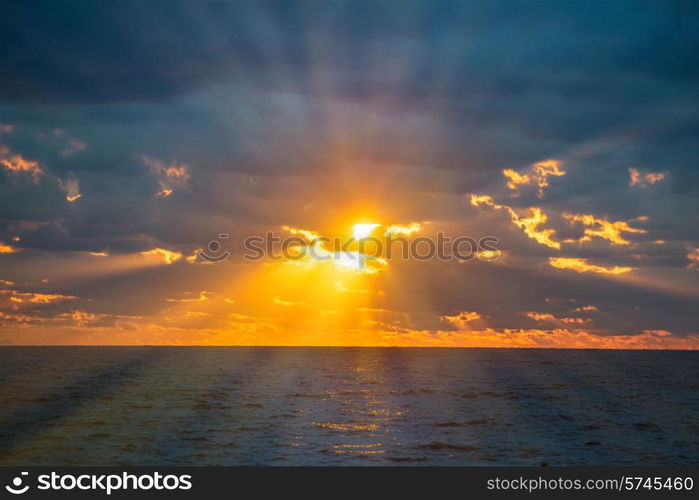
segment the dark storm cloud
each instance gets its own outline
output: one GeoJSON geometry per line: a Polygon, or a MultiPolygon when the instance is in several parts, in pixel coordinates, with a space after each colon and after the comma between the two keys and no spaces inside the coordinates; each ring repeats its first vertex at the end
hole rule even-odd
{"type": "Polygon", "coordinates": [[[393,2],[358,2],[289,3],[285,2],[220,2],[216,3],[124,2],[114,5],[95,2],[24,2],[5,5],[1,33],[4,78],[0,90],[2,100],[103,102],[168,99],[198,87],[231,78],[293,85],[292,76],[311,84],[316,71],[344,91],[364,95],[380,92],[383,83],[389,92],[418,97],[438,96],[463,100],[465,83],[479,94],[505,98],[537,91],[590,102],[615,100],[643,102],[659,90],[648,79],[658,79],[678,89],[693,83],[698,73],[695,65],[687,64],[698,44],[696,5],[690,2],[539,3],[533,6],[520,2],[403,2],[399,10],[393,2]],[[318,69],[310,65],[326,50],[329,56],[318,69]],[[621,80],[620,76],[637,77],[637,81],[621,80]]]}
{"type": "MultiPolygon", "coordinates": [[[[174,6],[165,2],[127,2],[115,5],[73,2],[31,2],[5,5],[0,33],[3,48],[2,61],[6,73],[0,92],[0,98],[11,101],[68,102],[119,102],[133,100],[167,100],[180,93],[221,78],[235,69],[231,51],[246,41],[240,39],[244,19],[237,15],[218,17],[219,10],[228,10],[224,4],[190,8],[186,5],[174,6]]],[[[254,54],[241,51],[241,58],[249,64],[254,61],[254,54]]],[[[249,10],[249,6],[241,6],[240,11],[249,10]]]]}

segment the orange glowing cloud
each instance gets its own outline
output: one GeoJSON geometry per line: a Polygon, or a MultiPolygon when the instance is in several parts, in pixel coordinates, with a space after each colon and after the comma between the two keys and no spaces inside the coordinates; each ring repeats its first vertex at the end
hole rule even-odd
{"type": "Polygon", "coordinates": [[[9,300],[16,303],[24,303],[45,304],[69,300],[76,300],[79,298],[71,295],[55,294],[49,294],[29,292],[18,292],[15,290],[0,290],[0,294],[9,295],[9,300]]]}
{"type": "Polygon", "coordinates": [[[632,168],[628,168],[630,177],[629,184],[630,187],[640,187],[644,188],[648,186],[660,182],[665,179],[667,175],[666,172],[655,172],[641,173],[638,169],[632,168]]]}
{"type": "Polygon", "coordinates": [[[531,180],[528,174],[520,174],[514,170],[510,169],[506,169],[502,171],[502,172],[505,177],[508,178],[507,187],[512,190],[516,190],[518,186],[523,185],[530,184],[531,180]]]}
{"type": "Polygon", "coordinates": [[[535,163],[531,166],[529,174],[523,174],[511,169],[505,169],[502,173],[508,179],[506,186],[512,190],[517,190],[520,186],[527,185],[533,185],[537,186],[537,193],[539,197],[543,196],[545,188],[548,187],[548,177],[553,176],[563,176],[567,173],[560,168],[560,164],[559,160],[549,159],[535,163]]]}
{"type": "Polygon", "coordinates": [[[212,292],[208,291],[201,291],[195,296],[190,296],[190,293],[186,293],[187,296],[180,298],[166,298],[165,301],[169,302],[186,303],[203,302],[216,300],[220,300],[226,303],[231,304],[235,302],[234,300],[229,298],[220,296],[212,292]]]}
{"type": "MultiPolygon", "coordinates": [[[[484,250],[477,252],[477,256],[480,260],[489,262],[497,260],[504,252],[497,250],[484,250]]],[[[461,263],[465,261],[459,261],[461,263]]]]}
{"type": "Polygon", "coordinates": [[[474,206],[479,207],[482,205],[488,206],[496,210],[503,210],[507,212],[513,224],[523,230],[526,235],[538,243],[556,249],[560,249],[561,244],[553,239],[556,230],[539,228],[547,222],[547,217],[539,207],[530,207],[528,216],[520,216],[509,206],[495,203],[491,197],[487,195],[470,195],[470,203],[474,206]]]}
{"type": "Polygon", "coordinates": [[[182,254],[178,252],[168,250],[161,248],[154,248],[147,251],[141,252],[142,255],[149,256],[157,256],[162,258],[166,264],[171,264],[177,261],[182,258],[182,254]]]}
{"type": "Polygon", "coordinates": [[[451,316],[448,315],[440,316],[440,319],[460,329],[464,328],[470,323],[478,321],[482,319],[481,315],[474,311],[461,311],[458,314],[451,316]]]}
{"type": "Polygon", "coordinates": [[[282,229],[289,232],[294,235],[298,235],[303,237],[305,239],[310,243],[314,243],[321,238],[320,234],[316,232],[299,228],[289,226],[285,225],[286,226],[282,226],[282,229]]]}
{"type": "Polygon", "coordinates": [[[142,159],[143,163],[147,166],[158,184],[158,190],[154,196],[159,197],[165,197],[169,196],[173,193],[175,188],[185,187],[190,177],[188,165],[174,162],[169,164],[154,158],[144,156],[142,159]]]}
{"type": "Polygon", "coordinates": [[[70,174],[69,177],[64,180],[57,178],[57,181],[60,189],[65,192],[66,196],[66,200],[70,202],[74,202],[83,196],[80,192],[79,181],[73,174],[70,174]]]}
{"type": "Polygon", "coordinates": [[[688,267],[699,270],[699,248],[689,248],[687,254],[687,258],[689,261],[688,267]]]}
{"type": "Polygon", "coordinates": [[[165,300],[169,302],[201,302],[205,301],[210,300],[211,296],[212,296],[211,292],[204,291],[200,291],[198,296],[194,297],[176,298],[166,298],[165,300]]]}
{"type": "Polygon", "coordinates": [[[536,321],[547,321],[558,322],[568,324],[580,324],[585,323],[591,320],[586,318],[572,317],[565,317],[559,318],[551,314],[545,313],[539,313],[534,311],[526,312],[526,316],[536,321]]]}
{"type": "MultiPolygon", "coordinates": [[[[623,237],[622,233],[628,233],[643,234],[647,232],[646,230],[632,227],[626,221],[609,221],[603,218],[598,218],[593,215],[583,214],[574,214],[564,213],[563,217],[573,223],[579,223],[585,226],[584,232],[584,236],[577,241],[581,243],[591,241],[593,237],[601,238],[610,242],[614,245],[627,245],[631,243],[623,237]]],[[[644,217],[640,217],[635,220],[647,220],[644,217]]]]}
{"type": "MultiPolygon", "coordinates": [[[[73,311],[51,317],[0,311],[0,324],[21,333],[23,344],[88,344],[135,345],[152,344],[177,345],[258,345],[357,346],[467,347],[637,349],[699,349],[699,334],[693,333],[683,337],[664,330],[646,330],[639,334],[614,334],[567,326],[550,329],[536,328],[529,329],[515,328],[509,329],[475,328],[457,315],[449,323],[452,328],[441,330],[415,330],[373,321],[368,328],[352,328],[335,331],[330,336],[328,329],[320,327],[295,327],[296,321],[287,326],[281,326],[261,317],[235,312],[225,314],[226,326],[218,327],[191,324],[191,322],[213,317],[203,312],[186,310],[177,316],[120,316],[73,311]],[[71,335],[56,336],[57,327],[64,333],[69,330],[71,335]],[[112,319],[110,325],[97,321],[112,319]]],[[[386,310],[375,308],[361,308],[368,314],[384,314],[386,310]]],[[[338,311],[327,309],[324,312],[333,317],[338,311]]]]}
{"type": "Polygon", "coordinates": [[[385,236],[410,236],[420,231],[421,227],[421,224],[416,222],[412,222],[408,225],[391,225],[386,228],[385,232],[385,236]]]}
{"type": "Polygon", "coordinates": [[[546,223],[547,217],[539,207],[533,207],[529,209],[530,213],[529,217],[519,217],[510,209],[510,215],[514,224],[521,228],[526,235],[540,244],[556,249],[560,249],[560,243],[551,239],[555,232],[553,229],[539,229],[540,226],[546,223]]]}
{"type": "Polygon", "coordinates": [[[84,254],[97,257],[108,257],[110,254],[107,252],[102,251],[100,252],[94,251],[91,251],[87,252],[83,252],[84,254]]]}
{"type": "Polygon", "coordinates": [[[40,167],[38,162],[27,160],[18,154],[14,154],[4,145],[0,144],[0,165],[4,166],[12,175],[19,175],[24,173],[29,174],[32,178],[33,182],[37,183],[43,173],[43,171],[40,167]]]}
{"type": "Polygon", "coordinates": [[[531,311],[526,313],[527,317],[528,317],[535,320],[536,321],[554,321],[556,318],[551,314],[539,313],[531,311]]]}
{"type": "Polygon", "coordinates": [[[586,259],[580,258],[551,257],[549,260],[549,264],[553,267],[560,269],[565,269],[572,270],[578,273],[594,273],[601,274],[616,275],[630,272],[634,269],[630,267],[615,266],[610,268],[589,264],[586,259]]]}
{"type": "Polygon", "coordinates": [[[283,300],[281,297],[277,296],[273,298],[273,303],[279,305],[286,307],[292,306],[305,305],[307,304],[305,302],[293,301],[283,300]]]}
{"type": "Polygon", "coordinates": [[[632,335],[604,335],[581,329],[557,328],[552,330],[536,329],[505,329],[499,330],[488,328],[480,330],[443,331],[430,333],[422,331],[403,331],[398,334],[385,333],[386,345],[396,345],[434,347],[497,347],[520,348],[549,348],[616,349],[680,349],[695,350],[699,349],[699,335],[691,334],[686,337],[678,337],[665,330],[647,330],[640,334],[632,335]]]}
{"type": "Polygon", "coordinates": [[[0,254],[5,254],[16,253],[20,250],[10,245],[5,244],[1,242],[0,243],[0,254]]]}

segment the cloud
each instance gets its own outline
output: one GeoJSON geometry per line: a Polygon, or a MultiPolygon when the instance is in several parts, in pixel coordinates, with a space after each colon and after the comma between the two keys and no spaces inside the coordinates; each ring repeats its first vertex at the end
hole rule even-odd
{"type": "Polygon", "coordinates": [[[495,203],[491,197],[487,195],[471,195],[470,197],[470,203],[477,207],[485,205],[497,210],[505,210],[508,214],[513,224],[523,230],[526,235],[538,243],[554,249],[561,249],[561,244],[552,238],[556,231],[552,229],[539,228],[546,223],[548,219],[540,207],[532,207],[528,209],[528,216],[524,216],[518,215],[512,207],[495,203]]]}
{"type": "Polygon", "coordinates": [[[578,273],[591,273],[615,275],[627,273],[633,270],[633,267],[619,266],[614,266],[610,268],[597,265],[589,264],[586,259],[582,258],[551,257],[548,261],[551,266],[560,269],[567,269],[572,270],[578,273]]]}
{"type": "Polygon", "coordinates": [[[0,242],[0,254],[4,254],[15,253],[20,251],[19,249],[10,245],[0,242]]]}
{"type": "Polygon", "coordinates": [[[560,318],[548,313],[541,313],[533,311],[526,312],[526,316],[536,321],[546,321],[562,323],[567,324],[581,324],[591,321],[587,318],[571,317],[562,317],[560,318]]]}
{"type": "Polygon", "coordinates": [[[66,196],[66,200],[70,202],[74,202],[78,199],[82,197],[82,195],[80,192],[79,179],[71,173],[65,180],[58,178],[57,179],[58,184],[61,190],[65,192],[66,196]]]}
{"type": "Polygon", "coordinates": [[[175,188],[185,187],[190,177],[188,165],[175,162],[167,164],[160,160],[148,157],[143,157],[142,161],[149,169],[156,181],[159,189],[155,194],[156,197],[166,197],[172,194],[175,188]]]}
{"type": "Polygon", "coordinates": [[[286,307],[293,306],[302,305],[306,305],[306,303],[305,302],[295,301],[291,301],[283,300],[281,297],[277,296],[273,298],[273,303],[279,305],[286,307]]]}
{"type": "Polygon", "coordinates": [[[16,303],[48,304],[61,301],[76,300],[79,298],[73,295],[57,294],[51,294],[32,292],[21,292],[14,290],[2,289],[4,290],[0,290],[0,294],[8,296],[9,300],[16,303]]]}
{"type": "Polygon", "coordinates": [[[533,185],[537,187],[537,193],[538,197],[543,197],[545,188],[548,186],[548,176],[563,176],[567,173],[560,168],[560,160],[549,159],[548,160],[540,161],[534,164],[529,169],[531,173],[525,174],[521,174],[511,169],[505,169],[501,172],[508,180],[506,186],[512,190],[517,190],[520,186],[533,185]]]}
{"type": "Polygon", "coordinates": [[[476,322],[482,319],[482,316],[478,313],[474,311],[461,311],[455,315],[446,315],[440,316],[441,320],[446,322],[458,329],[466,328],[470,324],[476,322]]]}
{"type": "Polygon", "coordinates": [[[98,257],[108,257],[109,255],[109,253],[108,252],[100,251],[91,251],[87,252],[83,252],[86,253],[88,255],[98,257]]]}
{"type": "Polygon", "coordinates": [[[303,237],[307,242],[312,243],[317,242],[317,245],[321,243],[316,241],[323,237],[317,232],[300,228],[292,227],[287,225],[283,225],[282,229],[294,235],[298,235],[303,237]]]}
{"type": "MultiPolygon", "coordinates": [[[[581,243],[591,241],[593,237],[601,238],[610,242],[614,245],[628,245],[631,243],[623,237],[623,233],[645,234],[647,230],[632,227],[625,221],[617,221],[611,222],[603,218],[599,218],[593,215],[585,214],[576,214],[564,213],[562,217],[574,223],[579,223],[585,226],[584,232],[584,236],[577,241],[581,243]]],[[[646,220],[646,217],[639,217],[635,220],[646,220]]]]}
{"type": "Polygon", "coordinates": [[[699,248],[690,248],[687,252],[687,258],[689,262],[688,267],[699,270],[699,248]]]}
{"type": "Polygon", "coordinates": [[[510,189],[515,190],[521,185],[526,185],[531,183],[532,181],[528,174],[520,174],[514,170],[510,169],[506,169],[502,171],[504,176],[508,179],[506,186],[510,189]]]}
{"type": "Polygon", "coordinates": [[[142,255],[149,256],[157,256],[163,259],[166,264],[172,264],[182,258],[182,254],[180,252],[172,251],[161,248],[156,247],[146,251],[141,252],[142,255]]]}
{"type": "Polygon", "coordinates": [[[648,330],[636,335],[599,335],[584,329],[557,328],[552,330],[538,329],[501,329],[486,328],[478,330],[467,329],[455,332],[451,331],[428,332],[406,330],[399,334],[386,332],[384,336],[388,345],[452,346],[459,347],[557,348],[610,349],[699,349],[699,335],[695,334],[680,338],[664,330],[648,330]]]}
{"type": "Polygon", "coordinates": [[[210,300],[212,296],[212,292],[200,291],[198,295],[194,297],[176,298],[166,298],[165,300],[169,302],[185,302],[183,303],[192,302],[201,302],[205,301],[210,300]]]}
{"type": "MultiPolygon", "coordinates": [[[[305,266],[311,268],[320,265],[330,264],[339,270],[354,272],[361,274],[376,274],[385,270],[388,263],[384,258],[357,250],[351,250],[347,247],[340,249],[333,249],[330,237],[324,237],[314,231],[284,225],[281,229],[302,237],[309,243],[308,247],[300,244],[289,245],[287,249],[295,258],[285,260],[288,264],[305,266]],[[294,250],[298,253],[293,254],[294,250]]],[[[367,238],[367,231],[371,231],[380,225],[377,224],[358,224],[353,227],[355,240],[367,238]]]]}
{"type": "Polygon", "coordinates": [[[556,319],[552,314],[548,314],[533,312],[527,312],[527,317],[528,317],[537,321],[553,321],[556,319]]]}
{"type": "Polygon", "coordinates": [[[226,297],[221,296],[213,292],[209,291],[200,291],[196,296],[191,292],[184,293],[185,297],[181,298],[165,298],[165,301],[170,302],[187,303],[204,302],[216,300],[220,300],[226,303],[231,304],[235,302],[234,300],[226,297]]]}
{"type": "Polygon", "coordinates": [[[12,153],[8,147],[0,143],[0,164],[11,174],[16,176],[25,173],[30,175],[34,183],[38,183],[43,171],[37,161],[26,160],[22,155],[12,153]]]}
{"type": "Polygon", "coordinates": [[[666,172],[656,172],[641,173],[638,169],[634,168],[629,168],[629,173],[630,177],[629,184],[630,187],[639,187],[644,188],[648,186],[659,182],[665,179],[667,174],[666,172]]]}
{"type": "Polygon", "coordinates": [[[67,147],[62,150],[61,153],[62,155],[67,156],[74,154],[75,152],[84,151],[87,146],[86,142],[82,140],[74,138],[69,139],[67,147]]]}
{"type": "Polygon", "coordinates": [[[416,222],[412,222],[407,225],[392,225],[388,226],[385,230],[385,236],[410,236],[420,231],[421,227],[421,224],[416,222]]]}

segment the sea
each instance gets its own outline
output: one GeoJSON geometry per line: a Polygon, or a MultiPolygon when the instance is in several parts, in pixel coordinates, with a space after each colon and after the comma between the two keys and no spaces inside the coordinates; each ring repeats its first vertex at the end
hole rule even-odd
{"type": "Polygon", "coordinates": [[[642,351],[503,349],[242,347],[32,347],[4,346],[0,348],[0,465],[170,465],[323,466],[602,465],[699,465],[699,351],[642,351]]]}

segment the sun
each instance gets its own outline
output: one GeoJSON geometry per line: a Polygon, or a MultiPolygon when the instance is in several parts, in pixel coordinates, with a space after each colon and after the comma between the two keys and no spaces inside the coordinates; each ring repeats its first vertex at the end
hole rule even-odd
{"type": "Polygon", "coordinates": [[[353,225],[353,235],[354,239],[358,241],[370,237],[373,232],[376,228],[380,226],[380,224],[361,223],[353,225]]]}

